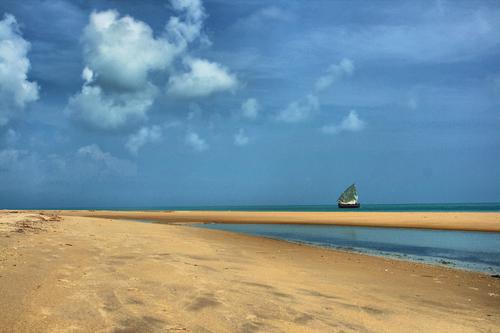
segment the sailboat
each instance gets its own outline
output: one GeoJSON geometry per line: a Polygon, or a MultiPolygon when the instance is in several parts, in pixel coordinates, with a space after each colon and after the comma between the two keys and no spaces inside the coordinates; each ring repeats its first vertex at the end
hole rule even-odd
{"type": "Polygon", "coordinates": [[[358,199],[357,188],[356,190],[355,184],[353,184],[347,188],[340,196],[337,201],[339,209],[340,208],[359,208],[360,206],[358,199]]]}

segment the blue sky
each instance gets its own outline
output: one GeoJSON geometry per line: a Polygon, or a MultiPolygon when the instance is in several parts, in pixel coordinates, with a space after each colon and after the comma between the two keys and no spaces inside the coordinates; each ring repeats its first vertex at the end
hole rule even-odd
{"type": "Polygon", "coordinates": [[[275,1],[183,0],[161,1],[62,0],[32,1],[2,0],[0,8],[0,207],[123,207],[185,205],[312,204],[334,203],[339,193],[354,181],[358,186],[361,202],[378,203],[434,202],[500,202],[500,3],[493,1],[275,1]]]}

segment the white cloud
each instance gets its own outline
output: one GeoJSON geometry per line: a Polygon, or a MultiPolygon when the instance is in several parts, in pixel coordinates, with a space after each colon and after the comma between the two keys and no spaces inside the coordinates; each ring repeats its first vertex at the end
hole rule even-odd
{"type": "Polygon", "coordinates": [[[325,74],[319,78],[316,82],[315,87],[317,91],[321,91],[326,89],[332,85],[335,82],[343,77],[352,75],[354,71],[354,63],[350,59],[344,58],[338,64],[334,64],[330,65],[325,74]]]}
{"type": "Polygon", "coordinates": [[[126,147],[131,153],[136,154],[139,150],[143,146],[148,143],[152,143],[157,142],[162,138],[162,132],[160,126],[153,126],[149,127],[143,127],[135,133],[131,135],[125,145],[126,147]]]}
{"type": "Polygon", "coordinates": [[[197,133],[191,131],[187,133],[185,141],[187,145],[194,149],[195,150],[201,152],[207,150],[209,147],[205,140],[200,137],[197,133]]]}
{"type": "Polygon", "coordinates": [[[135,165],[129,161],[115,157],[108,152],[104,152],[97,144],[92,144],[87,146],[84,146],[78,149],[77,154],[78,157],[83,160],[89,162],[83,170],[87,173],[96,174],[100,176],[114,175],[129,176],[135,174],[137,170],[135,165]]]}
{"type": "MultiPolygon", "coordinates": [[[[172,9],[179,11],[179,15],[169,19],[162,34],[155,36],[151,27],[146,23],[127,15],[121,16],[116,10],[97,11],[92,13],[82,35],[85,65],[82,74],[84,82],[81,91],[69,99],[66,112],[94,127],[105,129],[116,129],[147,119],[147,113],[153,104],[157,95],[157,88],[151,81],[151,73],[156,72],[167,73],[173,71],[174,61],[178,56],[186,56],[188,44],[197,39],[203,42],[206,38],[202,33],[203,21],[206,15],[200,0],[171,0],[172,9]]],[[[227,73],[223,67],[217,64],[202,61],[201,65],[193,64],[192,80],[215,80],[215,85],[196,82],[197,94],[206,94],[226,89],[235,79],[233,75],[227,73]]]]}
{"type": "Polygon", "coordinates": [[[82,74],[84,82],[81,92],[70,98],[66,112],[96,127],[103,129],[116,129],[138,121],[144,121],[147,117],[147,113],[155,101],[157,88],[150,80],[151,72],[169,73],[174,71],[174,60],[178,57],[185,57],[185,64],[189,72],[170,77],[168,90],[173,94],[190,97],[209,95],[216,92],[235,89],[237,82],[236,77],[220,64],[201,59],[190,58],[187,49],[188,45],[196,40],[202,43],[209,43],[208,38],[202,33],[203,23],[206,16],[201,0],[171,0],[171,7],[179,12],[179,16],[170,17],[162,34],[155,36],[151,27],[147,24],[130,16],[122,16],[115,10],[92,12],[82,37],[85,65],[82,74]]]}
{"type": "Polygon", "coordinates": [[[250,98],[243,102],[241,108],[243,117],[253,120],[257,118],[260,108],[260,106],[258,102],[255,98],[250,98]]]}
{"type": "Polygon", "coordinates": [[[321,131],[326,134],[337,134],[344,131],[348,131],[355,132],[363,130],[366,126],[365,122],[359,118],[358,114],[355,110],[351,110],[347,116],[342,120],[340,124],[336,125],[328,125],[321,127],[321,131]]]}
{"type": "Polygon", "coordinates": [[[96,84],[111,89],[118,89],[135,90],[140,89],[147,84],[147,77],[150,72],[165,69],[180,51],[176,45],[170,43],[166,37],[155,38],[151,27],[147,24],[128,16],[120,17],[118,12],[114,10],[109,10],[98,12],[93,12],[90,16],[89,23],[85,28],[82,38],[85,60],[87,65],[86,70],[94,72],[96,84]]]}
{"type": "Polygon", "coordinates": [[[178,48],[182,50],[190,43],[200,36],[201,40],[209,43],[208,38],[202,34],[202,29],[203,21],[206,16],[201,0],[171,0],[172,7],[176,10],[184,12],[185,16],[184,18],[174,17],[170,18],[166,28],[168,35],[176,44],[178,48]]]}
{"type": "Polygon", "coordinates": [[[25,108],[26,104],[37,100],[39,88],[36,82],[28,81],[27,74],[30,68],[30,60],[26,57],[30,47],[30,43],[23,39],[16,20],[14,16],[6,14],[0,22],[0,126],[7,124],[13,113],[25,108]]]}
{"type": "Polygon", "coordinates": [[[220,64],[203,59],[193,58],[187,58],[184,63],[189,67],[189,71],[182,74],[171,76],[168,83],[168,92],[174,95],[186,97],[196,97],[207,96],[217,92],[233,90],[237,87],[238,83],[236,76],[228,72],[226,68],[220,64]]]}
{"type": "Polygon", "coordinates": [[[166,37],[154,37],[152,29],[145,23],[128,16],[120,17],[117,11],[109,10],[108,11],[94,12],[90,15],[89,24],[85,27],[82,39],[86,65],[81,73],[84,83],[81,91],[69,99],[67,109],[68,113],[92,126],[103,129],[116,129],[131,123],[146,120],[148,111],[156,98],[157,88],[148,79],[150,72],[165,70],[171,63],[179,51],[177,47],[168,41],[166,37]]]}
{"type": "Polygon", "coordinates": [[[171,3],[174,8],[179,11],[184,10],[186,11],[188,17],[188,21],[193,22],[197,22],[203,20],[205,16],[203,5],[201,0],[171,0],[171,3]]]}
{"type": "Polygon", "coordinates": [[[93,72],[90,68],[86,67],[85,67],[82,72],[82,78],[85,82],[87,84],[91,83],[93,80],[94,76],[93,72]]]}
{"type": "Polygon", "coordinates": [[[277,116],[277,120],[284,122],[290,123],[294,123],[303,121],[310,117],[313,113],[319,110],[319,101],[317,97],[310,94],[304,99],[299,101],[295,101],[291,103],[284,109],[279,112],[277,116]]]}
{"type": "Polygon", "coordinates": [[[249,138],[245,133],[244,129],[239,129],[239,131],[235,134],[234,139],[234,144],[237,146],[243,146],[248,144],[250,140],[249,138]]]}
{"type": "Polygon", "coordinates": [[[142,90],[119,93],[107,93],[99,86],[93,86],[85,84],[82,88],[81,92],[71,97],[68,104],[67,111],[75,117],[95,127],[103,129],[114,129],[122,127],[130,122],[144,120],[147,112],[153,103],[157,89],[153,85],[149,85],[142,90]]]}

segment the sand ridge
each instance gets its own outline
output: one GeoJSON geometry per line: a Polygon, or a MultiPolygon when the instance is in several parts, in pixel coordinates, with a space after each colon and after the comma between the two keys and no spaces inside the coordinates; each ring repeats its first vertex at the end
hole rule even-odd
{"type": "Polygon", "coordinates": [[[65,210],[60,214],[75,216],[134,219],[147,219],[173,223],[252,223],[275,224],[323,224],[353,226],[412,228],[471,231],[500,232],[500,213],[496,212],[367,212],[351,210],[339,212],[287,212],[221,211],[112,211],[98,210],[94,211],[84,210],[65,210]]]}

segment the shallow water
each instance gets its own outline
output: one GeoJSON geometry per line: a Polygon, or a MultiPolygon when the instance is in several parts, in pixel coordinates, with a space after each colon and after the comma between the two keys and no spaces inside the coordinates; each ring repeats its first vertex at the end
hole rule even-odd
{"type": "Polygon", "coordinates": [[[387,256],[407,260],[418,261],[493,274],[500,274],[500,233],[471,232],[391,228],[352,227],[346,226],[288,225],[238,224],[214,224],[196,225],[198,227],[236,232],[301,243],[344,250],[355,251],[375,255],[387,256]]]}

